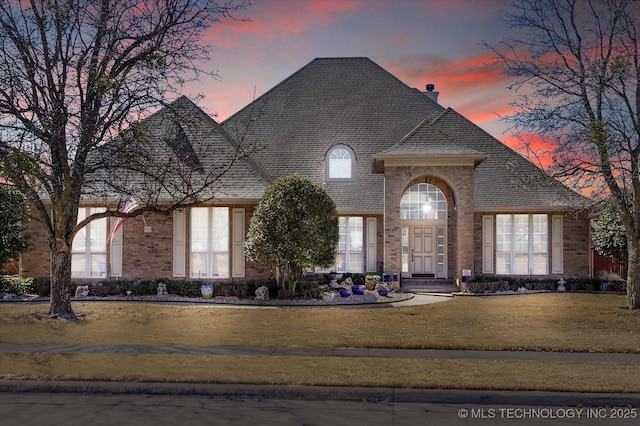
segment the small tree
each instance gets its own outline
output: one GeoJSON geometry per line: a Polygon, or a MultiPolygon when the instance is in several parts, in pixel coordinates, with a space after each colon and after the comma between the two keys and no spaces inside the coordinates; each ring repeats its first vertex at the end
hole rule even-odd
{"type": "Polygon", "coordinates": [[[27,208],[24,196],[18,192],[6,185],[0,184],[0,216],[0,272],[4,265],[26,251],[28,247],[28,236],[24,228],[23,224],[27,217],[27,208]]]}
{"type": "Polygon", "coordinates": [[[301,278],[304,267],[321,266],[329,266],[335,261],[336,247],[339,238],[336,208],[335,204],[322,187],[311,182],[308,178],[298,175],[292,175],[277,180],[267,189],[251,219],[246,244],[246,254],[249,259],[265,264],[274,265],[278,268],[279,275],[278,279],[285,295],[294,295],[296,282],[301,278]]]}
{"type": "Polygon", "coordinates": [[[592,241],[594,249],[599,255],[607,257],[613,257],[622,260],[626,254],[627,242],[624,225],[621,220],[619,212],[615,210],[612,206],[608,205],[603,209],[594,225],[592,235],[592,241]]]}

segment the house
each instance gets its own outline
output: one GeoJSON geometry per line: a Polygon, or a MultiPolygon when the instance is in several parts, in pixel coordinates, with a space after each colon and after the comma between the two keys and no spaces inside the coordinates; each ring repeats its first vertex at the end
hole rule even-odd
{"type": "MultiPolygon", "coordinates": [[[[253,209],[272,180],[291,174],[302,174],[323,185],[338,207],[340,240],[335,269],[340,272],[381,272],[399,275],[404,282],[428,279],[452,283],[477,274],[547,277],[582,277],[590,275],[589,220],[584,211],[590,201],[569,189],[452,109],[441,106],[431,84],[425,92],[411,88],[368,58],[322,58],[314,60],[219,125],[185,97],[145,120],[162,146],[162,132],[179,133],[180,147],[170,147],[194,168],[221,167],[241,145],[258,147],[245,158],[234,162],[222,179],[211,184],[216,198],[206,205],[175,211],[169,216],[150,214],[125,221],[111,246],[105,241],[116,220],[92,222],[74,241],[73,278],[130,279],[163,277],[236,280],[268,278],[272,272],[269,266],[248,262],[243,253],[244,240],[253,209]],[[178,128],[166,129],[161,117],[177,112],[184,118],[178,128]]],[[[49,262],[45,244],[39,244],[22,259],[23,276],[49,276],[49,262]]],[[[80,210],[83,215],[100,206],[92,199],[80,210]]]]}

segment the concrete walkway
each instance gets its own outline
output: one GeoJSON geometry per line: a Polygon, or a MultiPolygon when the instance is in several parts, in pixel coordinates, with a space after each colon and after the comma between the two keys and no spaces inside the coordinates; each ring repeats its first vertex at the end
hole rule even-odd
{"type": "Polygon", "coordinates": [[[121,345],[89,344],[57,344],[35,343],[0,343],[0,353],[61,353],[144,354],[187,354],[210,355],[245,355],[278,356],[392,358],[435,359],[499,360],[573,361],[578,362],[633,362],[640,363],[640,354],[626,353],[589,353],[567,352],[517,351],[438,350],[428,349],[345,348],[311,348],[289,347],[255,347],[233,346],[184,346],[162,345],[137,345],[133,344],[121,345]]]}

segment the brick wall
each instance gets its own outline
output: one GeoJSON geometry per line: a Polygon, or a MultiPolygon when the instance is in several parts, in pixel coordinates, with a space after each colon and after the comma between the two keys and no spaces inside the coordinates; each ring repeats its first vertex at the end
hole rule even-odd
{"type": "Polygon", "coordinates": [[[123,279],[164,278],[171,278],[173,274],[172,266],[173,262],[173,221],[171,215],[165,215],[151,213],[145,214],[144,221],[142,216],[133,217],[123,223],[123,252],[122,265],[123,279]],[[151,232],[144,233],[145,221],[151,228],[151,232]]]}
{"type": "Polygon", "coordinates": [[[45,226],[41,222],[31,219],[24,225],[30,237],[30,241],[29,250],[21,256],[20,267],[20,275],[26,277],[31,277],[38,278],[50,276],[50,261],[51,257],[48,242],[48,233],[45,226]]]}

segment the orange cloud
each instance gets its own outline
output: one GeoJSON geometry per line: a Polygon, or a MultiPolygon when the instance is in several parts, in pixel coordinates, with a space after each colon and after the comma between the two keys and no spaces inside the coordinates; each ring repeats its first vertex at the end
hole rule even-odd
{"type": "Polygon", "coordinates": [[[236,45],[239,38],[245,38],[249,36],[258,36],[272,41],[282,37],[292,37],[300,34],[314,25],[320,25],[327,26],[335,23],[337,15],[344,13],[356,11],[365,6],[370,7],[373,3],[364,1],[350,1],[346,2],[322,0],[302,1],[273,1],[257,3],[255,7],[249,7],[244,13],[251,18],[248,22],[225,21],[213,26],[207,33],[207,37],[213,39],[224,40],[226,45],[236,45]]]}
{"type": "Polygon", "coordinates": [[[505,136],[502,140],[505,144],[527,158],[536,165],[546,170],[554,163],[554,151],[558,148],[557,141],[553,139],[530,133],[526,133],[518,137],[511,135],[505,136]]]}

